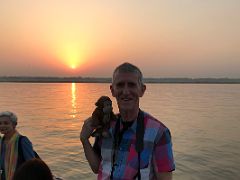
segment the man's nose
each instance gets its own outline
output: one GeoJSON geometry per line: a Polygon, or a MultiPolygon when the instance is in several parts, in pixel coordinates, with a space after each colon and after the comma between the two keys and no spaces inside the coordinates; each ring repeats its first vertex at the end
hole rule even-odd
{"type": "Polygon", "coordinates": [[[126,84],[123,89],[123,94],[129,94],[129,88],[126,84]]]}

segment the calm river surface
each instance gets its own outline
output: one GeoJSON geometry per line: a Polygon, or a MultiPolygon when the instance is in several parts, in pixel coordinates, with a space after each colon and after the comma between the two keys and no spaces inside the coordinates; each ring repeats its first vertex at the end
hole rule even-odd
{"type": "MultiPolygon", "coordinates": [[[[215,180],[240,180],[240,84],[147,84],[147,90],[143,98],[141,98],[141,106],[143,110],[147,111],[160,120],[171,129],[176,167],[174,174],[174,180],[200,180],[204,179],[215,180]]],[[[95,108],[94,103],[101,95],[107,95],[111,97],[114,102],[114,111],[118,112],[116,104],[110,93],[109,84],[79,83],[0,83],[0,111],[7,110],[15,112],[19,118],[18,130],[32,141],[34,147],[41,157],[50,167],[55,175],[61,177],[65,180],[96,179],[96,177],[91,171],[85,158],[81,144],[79,140],[79,133],[84,120],[88,117],[95,108]]]]}

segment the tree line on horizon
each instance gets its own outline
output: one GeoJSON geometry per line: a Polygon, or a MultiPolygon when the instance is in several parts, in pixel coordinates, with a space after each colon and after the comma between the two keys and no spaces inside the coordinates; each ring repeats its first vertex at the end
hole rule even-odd
{"type": "MultiPolygon", "coordinates": [[[[45,77],[37,76],[3,76],[1,77],[0,78],[0,82],[40,82],[83,82],[88,83],[86,82],[93,83],[110,83],[112,79],[113,78],[105,77],[80,77],[82,76],[76,77],[59,77],[43,76],[45,77]]],[[[144,78],[144,82],[147,83],[236,83],[236,84],[240,83],[240,78],[144,78]]]]}

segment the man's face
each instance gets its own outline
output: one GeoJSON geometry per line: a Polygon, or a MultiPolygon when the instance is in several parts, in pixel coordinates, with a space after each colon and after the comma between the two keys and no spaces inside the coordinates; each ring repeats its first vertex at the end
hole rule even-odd
{"type": "Polygon", "coordinates": [[[11,132],[15,129],[16,125],[13,124],[9,117],[5,116],[1,116],[3,117],[0,117],[0,133],[5,134],[7,134],[11,132]]]}
{"type": "Polygon", "coordinates": [[[147,86],[143,85],[140,84],[138,74],[134,73],[122,73],[116,72],[115,76],[114,77],[112,85],[110,87],[113,97],[115,97],[117,101],[118,105],[120,111],[138,111],[139,107],[139,97],[142,97],[145,91],[146,87],[147,86]]]}

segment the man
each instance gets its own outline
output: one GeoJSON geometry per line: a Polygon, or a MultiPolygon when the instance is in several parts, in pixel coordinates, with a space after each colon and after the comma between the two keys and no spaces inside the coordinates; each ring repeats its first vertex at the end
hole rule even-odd
{"type": "Polygon", "coordinates": [[[33,149],[31,141],[25,136],[23,136],[18,132],[16,128],[18,123],[18,119],[16,115],[13,113],[9,111],[2,111],[4,112],[0,112],[0,133],[3,134],[3,137],[0,137],[0,179],[3,180],[12,180],[14,174],[16,169],[18,169],[24,162],[29,160],[35,158],[36,156],[33,149]]]}
{"type": "Polygon", "coordinates": [[[123,63],[115,69],[110,87],[111,93],[116,99],[119,110],[119,115],[116,121],[112,122],[109,132],[111,133],[111,138],[96,138],[94,146],[90,145],[89,138],[93,130],[94,130],[91,125],[91,118],[89,118],[85,121],[80,135],[80,139],[83,145],[85,155],[94,173],[98,173],[98,179],[140,179],[155,179],[168,180],[172,179],[172,172],[175,168],[173,157],[170,131],[168,129],[165,125],[147,113],[140,110],[139,105],[139,100],[144,94],[146,87],[143,82],[142,72],[135,66],[129,63],[123,63]]]}

